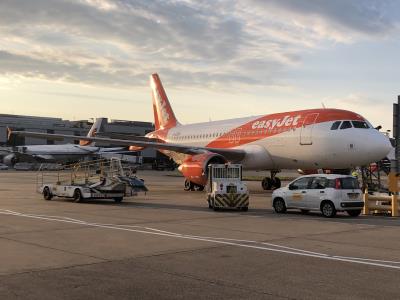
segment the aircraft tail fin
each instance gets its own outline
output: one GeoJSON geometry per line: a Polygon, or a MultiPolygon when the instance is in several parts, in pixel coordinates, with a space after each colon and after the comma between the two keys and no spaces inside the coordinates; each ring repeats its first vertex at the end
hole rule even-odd
{"type": "Polygon", "coordinates": [[[161,129],[166,129],[174,127],[179,124],[175,116],[173,111],[158,74],[155,73],[150,76],[150,83],[152,91],[152,95],[154,118],[155,128],[156,130],[161,129]]]}
{"type": "MultiPolygon", "coordinates": [[[[95,137],[97,133],[102,132],[104,132],[104,127],[107,121],[107,118],[96,118],[96,119],[92,126],[87,135],[87,137],[95,137]]],[[[79,143],[80,146],[95,146],[95,142],[80,140],[79,143]]]]}

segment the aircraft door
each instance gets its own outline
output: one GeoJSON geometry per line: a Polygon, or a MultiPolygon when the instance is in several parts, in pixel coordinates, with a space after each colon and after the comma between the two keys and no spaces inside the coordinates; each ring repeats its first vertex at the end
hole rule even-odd
{"type": "Polygon", "coordinates": [[[307,114],[303,122],[300,133],[300,144],[303,145],[311,145],[312,143],[312,131],[317,118],[319,114],[317,113],[307,114]]]}

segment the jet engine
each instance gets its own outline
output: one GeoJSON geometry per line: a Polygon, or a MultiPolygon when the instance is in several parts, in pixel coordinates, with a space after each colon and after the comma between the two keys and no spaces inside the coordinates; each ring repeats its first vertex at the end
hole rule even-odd
{"type": "Polygon", "coordinates": [[[3,157],[3,163],[7,165],[7,166],[11,166],[15,165],[18,161],[18,158],[16,154],[12,153],[13,154],[9,154],[3,157]]]}
{"type": "Polygon", "coordinates": [[[190,182],[203,187],[207,184],[208,171],[208,165],[212,164],[225,163],[228,161],[221,155],[213,153],[206,153],[204,154],[200,154],[191,156],[187,159],[180,165],[178,169],[184,176],[190,182]]]}

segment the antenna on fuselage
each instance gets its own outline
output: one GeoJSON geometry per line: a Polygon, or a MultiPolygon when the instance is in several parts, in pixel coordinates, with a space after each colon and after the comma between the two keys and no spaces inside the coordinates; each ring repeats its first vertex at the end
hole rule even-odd
{"type": "Polygon", "coordinates": [[[323,109],[327,109],[326,108],[323,102],[321,102],[321,106],[322,104],[323,109]]]}

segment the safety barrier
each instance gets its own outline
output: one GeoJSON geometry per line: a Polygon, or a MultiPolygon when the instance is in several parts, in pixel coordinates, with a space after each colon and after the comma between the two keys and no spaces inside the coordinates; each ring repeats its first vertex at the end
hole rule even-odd
{"type": "Polygon", "coordinates": [[[399,216],[399,199],[398,195],[394,194],[390,196],[382,196],[370,195],[368,194],[368,190],[366,190],[364,194],[364,206],[363,213],[367,215],[368,214],[375,211],[382,212],[388,212],[392,215],[391,216],[395,217],[399,216]],[[390,203],[388,204],[383,204],[378,202],[390,203]]]}
{"type": "Polygon", "coordinates": [[[391,196],[385,196],[369,195],[368,189],[365,190],[364,195],[364,205],[363,214],[370,214],[371,211],[375,211],[382,212],[382,211],[390,213],[392,217],[399,217],[399,183],[400,175],[393,172],[391,172],[388,177],[389,187],[389,191],[391,192],[391,196]]]}

